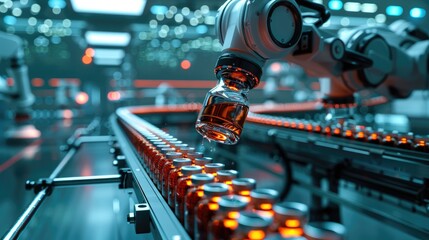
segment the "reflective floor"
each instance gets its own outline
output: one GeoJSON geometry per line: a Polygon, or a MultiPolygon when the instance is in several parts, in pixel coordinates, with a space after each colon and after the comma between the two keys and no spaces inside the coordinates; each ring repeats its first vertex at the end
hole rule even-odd
{"type": "MultiPolygon", "coordinates": [[[[44,202],[27,228],[22,234],[20,239],[136,239],[132,225],[128,225],[126,221],[126,214],[128,210],[128,197],[124,190],[119,190],[116,183],[80,187],[66,188],[57,188],[44,202]]],[[[14,223],[32,200],[35,195],[32,191],[25,191],[24,184],[27,179],[35,180],[44,177],[48,177],[65,154],[58,149],[77,127],[82,127],[89,123],[90,119],[69,122],[69,121],[36,122],[36,127],[42,131],[43,138],[22,146],[14,146],[6,145],[4,139],[0,139],[0,214],[0,237],[4,234],[14,223]]],[[[109,145],[105,143],[85,143],[58,177],[116,174],[117,170],[112,164],[112,156],[109,152],[109,145]]],[[[9,124],[1,121],[0,126],[2,133],[9,124]]]]}

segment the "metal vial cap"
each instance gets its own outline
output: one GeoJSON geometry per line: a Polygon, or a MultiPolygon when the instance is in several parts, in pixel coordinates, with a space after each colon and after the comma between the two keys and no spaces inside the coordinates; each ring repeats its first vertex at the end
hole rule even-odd
{"type": "Polygon", "coordinates": [[[181,158],[183,155],[183,154],[178,152],[174,152],[175,150],[174,148],[170,148],[174,150],[166,153],[166,157],[168,160],[172,160],[177,158],[181,158]]]}
{"type": "Polygon", "coordinates": [[[185,176],[190,176],[194,174],[197,174],[202,172],[202,167],[198,166],[188,165],[187,166],[183,166],[181,169],[182,174],[185,176]]]}
{"type": "Polygon", "coordinates": [[[232,187],[234,191],[241,191],[245,190],[250,191],[256,188],[256,180],[252,178],[238,178],[232,180],[232,187]]]}
{"type": "Polygon", "coordinates": [[[238,174],[239,173],[235,170],[219,170],[217,173],[218,180],[222,182],[226,181],[230,181],[236,178],[238,174]]]}
{"type": "Polygon", "coordinates": [[[190,165],[192,164],[192,161],[188,158],[177,158],[173,159],[173,166],[177,168],[179,168],[183,166],[190,165]]]}
{"type": "Polygon", "coordinates": [[[208,183],[203,185],[204,194],[210,197],[218,196],[222,196],[228,194],[228,189],[229,191],[228,185],[221,183],[208,183]]]}
{"type": "Polygon", "coordinates": [[[201,152],[190,152],[192,153],[188,153],[187,156],[192,159],[201,158],[203,157],[203,153],[201,152]]]}
{"type": "Polygon", "coordinates": [[[190,176],[192,184],[198,185],[202,185],[208,183],[210,183],[214,181],[214,176],[211,174],[200,173],[198,174],[194,174],[190,176]]]}
{"type": "Polygon", "coordinates": [[[225,167],[225,165],[221,163],[210,163],[205,165],[205,171],[208,173],[217,173],[217,172],[225,167]]]}
{"type": "Polygon", "coordinates": [[[227,211],[241,211],[245,209],[248,204],[248,202],[246,198],[238,195],[227,195],[221,197],[218,203],[220,207],[220,210],[227,211]]]}
{"type": "Polygon", "coordinates": [[[195,164],[201,166],[205,166],[205,165],[210,163],[214,160],[210,157],[204,157],[200,158],[196,158],[195,160],[195,164]]]}

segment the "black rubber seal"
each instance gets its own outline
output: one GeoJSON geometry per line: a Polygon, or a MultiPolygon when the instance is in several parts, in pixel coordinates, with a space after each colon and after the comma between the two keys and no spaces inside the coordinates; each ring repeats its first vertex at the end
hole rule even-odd
{"type": "MultiPolygon", "coordinates": [[[[239,68],[241,68],[251,73],[258,79],[260,79],[262,75],[262,68],[258,65],[252,62],[242,58],[235,56],[237,55],[231,54],[223,54],[218,58],[215,69],[218,69],[219,66],[229,66],[239,68]]],[[[217,75],[217,72],[214,73],[217,75]]]]}

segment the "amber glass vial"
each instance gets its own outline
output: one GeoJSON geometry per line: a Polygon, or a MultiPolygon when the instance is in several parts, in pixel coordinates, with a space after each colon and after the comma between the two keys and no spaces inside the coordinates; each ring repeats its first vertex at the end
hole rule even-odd
{"type": "Polygon", "coordinates": [[[251,191],[255,189],[256,187],[256,180],[252,178],[238,178],[232,180],[232,188],[233,194],[242,196],[245,197],[250,203],[251,198],[250,195],[251,191]]]}
{"type": "MultiPolygon", "coordinates": [[[[178,179],[177,184],[175,191],[175,201],[174,199],[175,207],[175,213],[179,220],[183,225],[184,221],[184,199],[187,192],[189,188],[193,187],[192,183],[191,176],[197,174],[201,174],[202,170],[203,169],[199,166],[195,166],[191,165],[192,166],[183,166],[182,169],[182,174],[183,176],[178,179]]],[[[213,176],[209,175],[207,177],[213,180],[213,176]]]]}
{"type": "Polygon", "coordinates": [[[278,233],[284,238],[291,238],[300,237],[304,235],[304,226],[308,223],[309,217],[309,210],[307,205],[301,203],[293,202],[284,202],[275,204],[273,209],[274,213],[273,221],[269,228],[269,232],[274,233],[278,233]]]}
{"type": "Polygon", "coordinates": [[[194,237],[194,239],[208,239],[208,224],[212,219],[219,208],[218,202],[219,202],[221,196],[227,195],[229,192],[229,188],[227,184],[221,183],[212,183],[210,184],[206,184],[203,186],[204,194],[203,198],[199,202],[197,205],[196,210],[194,237]]]}
{"type": "Polygon", "coordinates": [[[209,163],[204,166],[204,172],[212,174],[215,178],[216,180],[217,176],[217,172],[225,167],[225,165],[221,163],[209,163]]]}
{"type": "Polygon", "coordinates": [[[184,148],[180,148],[180,152],[184,155],[182,156],[189,159],[188,154],[191,153],[195,152],[195,148],[191,147],[182,147],[184,148]]]}
{"type": "Polygon", "coordinates": [[[188,159],[189,157],[192,161],[192,164],[195,164],[195,159],[199,158],[203,158],[203,153],[201,152],[191,152],[193,153],[188,153],[187,157],[188,155],[188,159]]]}
{"type": "Polygon", "coordinates": [[[258,214],[254,212],[248,211],[239,212],[241,213],[238,219],[238,229],[230,239],[235,240],[261,240],[266,239],[269,225],[270,225],[270,221],[267,219],[262,217],[258,214]]]}
{"type": "MultiPolygon", "coordinates": [[[[157,181],[157,169],[156,169],[158,162],[162,159],[160,158],[165,158],[167,153],[170,152],[175,152],[175,149],[173,148],[167,147],[163,147],[158,149],[158,153],[160,153],[159,156],[156,152],[152,152],[154,153],[149,157],[153,158],[153,159],[150,164],[150,169],[154,177],[155,181],[157,181]]],[[[164,146],[166,145],[162,145],[160,146],[164,146]]]]}
{"type": "Polygon", "coordinates": [[[194,164],[198,166],[201,166],[204,172],[205,172],[205,165],[211,163],[213,160],[213,158],[209,157],[204,157],[200,158],[196,158],[194,164]]]}
{"type": "Polygon", "coordinates": [[[278,191],[271,189],[267,189],[263,188],[265,189],[256,189],[251,191],[250,196],[251,197],[250,208],[251,209],[259,214],[264,217],[268,218],[272,218],[274,215],[273,207],[276,202],[278,201],[279,195],[278,191]]]}
{"type": "MultiPolygon", "coordinates": [[[[182,158],[183,155],[181,153],[173,152],[167,152],[165,158],[161,158],[155,171],[155,176],[157,177],[158,181],[158,187],[161,191],[162,195],[165,197],[164,193],[162,192],[165,187],[166,181],[164,182],[165,179],[163,173],[164,175],[164,166],[168,165],[169,166],[168,170],[171,168],[173,159],[182,158]]],[[[168,174],[168,173],[169,172],[165,173],[168,174]]]]}
{"type": "Polygon", "coordinates": [[[219,210],[213,218],[213,219],[209,224],[209,239],[230,239],[238,228],[238,219],[240,215],[240,211],[243,211],[246,207],[248,203],[244,197],[236,195],[229,195],[225,196],[222,196],[219,202],[219,210]]]}
{"type": "Polygon", "coordinates": [[[173,166],[170,171],[168,175],[168,179],[165,190],[168,194],[168,203],[173,210],[174,210],[175,204],[174,202],[175,198],[175,194],[176,188],[178,181],[179,178],[183,176],[181,169],[183,166],[187,166],[192,164],[191,160],[188,158],[179,158],[173,160],[173,166]]]}
{"type": "MultiPolygon", "coordinates": [[[[230,186],[232,185],[232,180],[237,178],[238,174],[239,173],[235,170],[219,170],[217,173],[217,178],[215,178],[215,181],[219,182],[224,183],[230,186]]],[[[230,190],[232,191],[231,187],[230,190]]]]}

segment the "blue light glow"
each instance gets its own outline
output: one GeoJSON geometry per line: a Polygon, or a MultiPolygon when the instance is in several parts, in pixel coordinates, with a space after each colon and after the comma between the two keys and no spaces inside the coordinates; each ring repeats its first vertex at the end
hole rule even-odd
{"type": "Polygon", "coordinates": [[[402,15],[403,11],[403,8],[401,6],[397,6],[391,5],[393,6],[388,6],[386,9],[386,14],[392,16],[398,16],[402,15]]]}
{"type": "Polygon", "coordinates": [[[209,28],[205,25],[200,25],[196,27],[196,32],[199,34],[203,34],[207,33],[208,29],[209,28]]]}
{"type": "Polygon", "coordinates": [[[410,11],[410,16],[414,18],[421,18],[425,17],[426,13],[426,10],[421,8],[412,8],[410,11]]]}
{"type": "Polygon", "coordinates": [[[338,0],[331,0],[328,4],[329,8],[332,10],[341,10],[343,6],[343,5],[342,1],[338,0]]]}
{"type": "Polygon", "coordinates": [[[15,25],[17,21],[16,17],[8,15],[4,17],[3,20],[5,24],[10,25],[15,25]]]}
{"type": "Polygon", "coordinates": [[[53,8],[57,8],[64,9],[66,7],[66,3],[65,0],[49,0],[48,3],[49,7],[53,8]]]}
{"type": "Polygon", "coordinates": [[[151,13],[155,15],[160,14],[165,14],[168,10],[167,6],[159,5],[152,5],[150,9],[151,13]]]}

